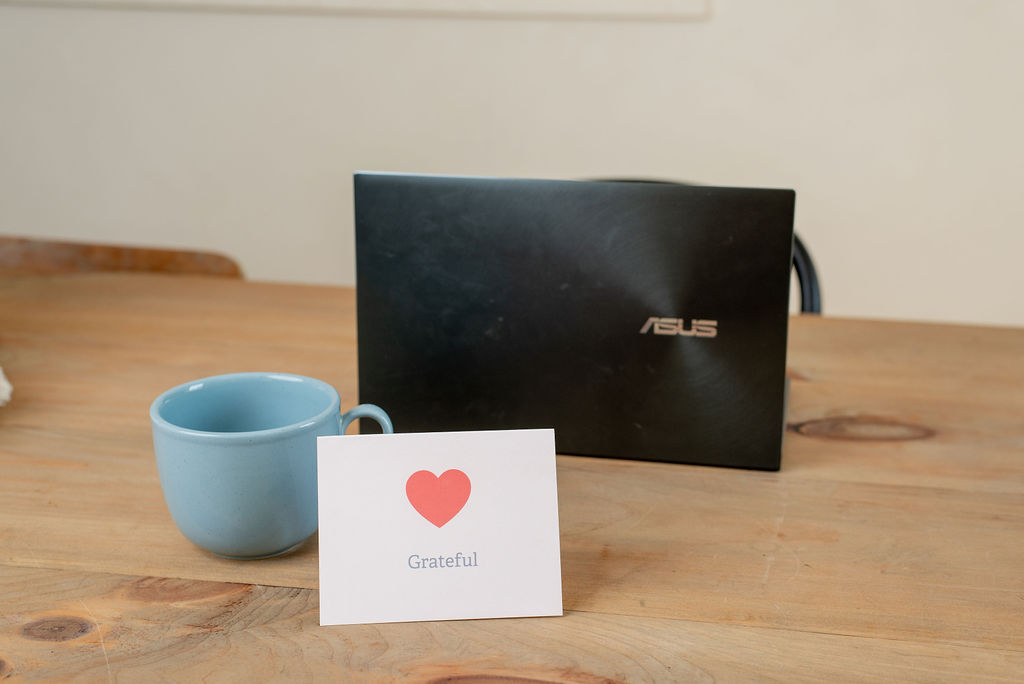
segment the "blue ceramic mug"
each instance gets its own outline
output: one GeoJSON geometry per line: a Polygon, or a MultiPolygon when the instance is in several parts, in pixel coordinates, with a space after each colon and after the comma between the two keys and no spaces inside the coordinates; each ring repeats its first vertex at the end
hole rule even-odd
{"type": "Polygon", "coordinates": [[[388,415],[376,405],[362,404],[341,415],[339,393],[321,380],[281,373],[239,373],[199,379],[166,391],[151,404],[150,412],[156,458],[163,494],[174,522],[189,541],[220,556],[241,559],[265,558],[289,552],[318,530],[316,441],[319,436],[344,434],[351,421],[364,416],[376,420],[386,433],[394,432],[388,415]]]}

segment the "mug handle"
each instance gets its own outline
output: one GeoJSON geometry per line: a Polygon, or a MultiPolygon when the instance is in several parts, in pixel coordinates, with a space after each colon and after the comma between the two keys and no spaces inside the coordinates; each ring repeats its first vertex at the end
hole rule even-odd
{"type": "Polygon", "coordinates": [[[391,434],[394,432],[391,420],[385,411],[376,405],[370,404],[360,404],[340,416],[340,430],[339,434],[344,435],[352,422],[357,419],[365,417],[370,418],[379,423],[382,429],[385,434],[391,434]]]}

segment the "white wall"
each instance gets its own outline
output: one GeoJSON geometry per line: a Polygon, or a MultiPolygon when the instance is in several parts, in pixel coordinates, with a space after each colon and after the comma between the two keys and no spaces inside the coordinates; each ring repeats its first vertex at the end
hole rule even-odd
{"type": "Polygon", "coordinates": [[[1019,197],[1024,178],[1024,4],[1015,0],[714,0],[711,19],[687,23],[397,18],[316,14],[143,11],[0,6],[0,233],[216,249],[234,255],[252,279],[351,284],[354,280],[351,173],[357,169],[549,177],[637,176],[684,179],[716,184],[792,187],[797,190],[797,230],[809,244],[822,274],[826,314],[1023,325],[1024,202],[1019,197]]]}

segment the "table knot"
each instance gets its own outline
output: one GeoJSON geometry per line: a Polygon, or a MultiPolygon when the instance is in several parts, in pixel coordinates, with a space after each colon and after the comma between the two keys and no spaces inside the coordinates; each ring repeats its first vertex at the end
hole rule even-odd
{"type": "MultiPolygon", "coordinates": [[[[429,680],[428,684],[559,684],[559,681],[514,675],[492,674],[461,674],[459,675],[448,675],[429,680]]],[[[595,678],[590,675],[583,675],[586,684],[622,684],[616,680],[604,678],[595,678]]]]}
{"type": "Polygon", "coordinates": [[[39,641],[65,642],[79,638],[91,632],[94,627],[92,622],[78,617],[70,616],[56,616],[39,619],[22,626],[22,633],[26,638],[39,641]]]}
{"type": "Polygon", "coordinates": [[[880,416],[862,415],[842,416],[814,419],[788,425],[788,429],[806,436],[828,439],[852,441],[903,441],[930,438],[936,434],[935,430],[925,426],[880,416]]]}

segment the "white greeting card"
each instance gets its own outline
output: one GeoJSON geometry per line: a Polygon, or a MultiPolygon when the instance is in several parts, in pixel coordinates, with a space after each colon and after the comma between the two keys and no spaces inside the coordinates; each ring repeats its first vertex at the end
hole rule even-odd
{"type": "Polygon", "coordinates": [[[320,625],[562,615],[561,578],[554,440],[553,430],[528,430],[343,436],[318,438],[320,625]]]}

